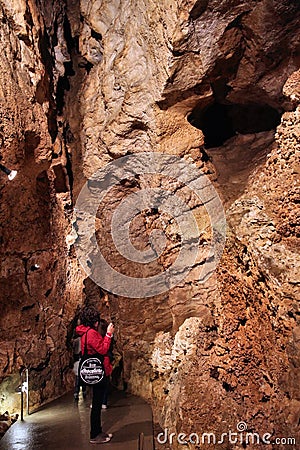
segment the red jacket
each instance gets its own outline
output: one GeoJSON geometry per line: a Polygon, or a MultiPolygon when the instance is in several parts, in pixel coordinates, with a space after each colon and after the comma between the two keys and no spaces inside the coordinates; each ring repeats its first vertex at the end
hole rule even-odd
{"type": "Polygon", "coordinates": [[[112,372],[112,367],[110,359],[107,355],[111,342],[111,338],[112,336],[108,334],[103,338],[98,331],[92,328],[82,325],[76,326],[76,332],[81,338],[81,351],[84,355],[86,338],[87,335],[87,353],[91,355],[95,353],[99,353],[104,355],[104,367],[106,375],[109,376],[112,372]],[[88,332],[86,336],[87,330],[88,332]]]}

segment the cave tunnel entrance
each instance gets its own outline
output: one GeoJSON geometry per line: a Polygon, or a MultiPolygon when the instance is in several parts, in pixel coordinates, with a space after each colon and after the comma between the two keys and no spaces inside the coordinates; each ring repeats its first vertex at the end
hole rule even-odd
{"type": "Polygon", "coordinates": [[[275,129],[280,123],[282,113],[270,106],[265,104],[223,104],[215,102],[204,110],[196,106],[188,117],[189,123],[195,127],[203,131],[205,142],[205,148],[221,147],[225,141],[234,136],[238,133],[243,134],[252,134],[275,129]]]}

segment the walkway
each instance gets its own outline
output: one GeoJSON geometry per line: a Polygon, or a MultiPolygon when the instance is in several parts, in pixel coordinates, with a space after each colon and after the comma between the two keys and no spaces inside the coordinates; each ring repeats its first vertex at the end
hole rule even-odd
{"type": "Polygon", "coordinates": [[[90,401],[80,398],[79,403],[74,402],[72,394],[68,394],[44,407],[37,412],[24,417],[24,422],[18,420],[8,431],[0,442],[0,450],[90,450],[94,447],[109,450],[138,450],[138,438],[140,433],[144,433],[144,450],[153,450],[153,439],[152,416],[151,407],[140,398],[118,391],[111,393],[109,408],[102,413],[102,422],[104,431],[113,433],[113,438],[111,442],[101,445],[89,444],[89,427],[90,401]]]}

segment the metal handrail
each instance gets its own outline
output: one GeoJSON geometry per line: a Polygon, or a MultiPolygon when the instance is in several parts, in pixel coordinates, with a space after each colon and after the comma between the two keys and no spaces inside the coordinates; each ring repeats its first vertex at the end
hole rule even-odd
{"type": "Polygon", "coordinates": [[[142,431],[139,435],[138,444],[138,450],[144,450],[144,434],[142,431]]]}
{"type": "Polygon", "coordinates": [[[23,369],[20,376],[21,378],[21,421],[25,420],[24,419],[24,415],[23,411],[24,407],[24,391],[26,394],[26,411],[28,416],[29,414],[29,372],[27,368],[26,368],[24,369],[23,369]],[[25,382],[24,379],[24,374],[25,376],[25,382]]]}

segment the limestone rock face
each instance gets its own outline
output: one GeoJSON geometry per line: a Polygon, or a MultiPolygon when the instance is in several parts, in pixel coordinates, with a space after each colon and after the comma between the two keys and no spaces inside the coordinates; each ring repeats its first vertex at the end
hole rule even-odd
{"type": "MultiPolygon", "coordinates": [[[[172,433],[213,432],[219,437],[244,421],[249,431],[275,436],[298,436],[300,415],[299,378],[299,103],[300,96],[299,53],[299,5],[297,1],[187,0],[180,2],[157,1],[91,0],[44,3],[2,1],[1,47],[6,58],[0,62],[3,162],[19,170],[14,186],[4,181],[1,188],[1,295],[2,299],[1,354],[2,375],[6,378],[29,364],[34,381],[34,401],[38,403],[58,395],[69,385],[69,355],[67,346],[83,297],[116,323],[116,352],[121,360],[123,382],[134,392],[152,401],[155,423],[172,433]],[[226,208],[227,242],[220,264],[208,280],[201,280],[202,260],[196,261],[187,277],[171,290],[149,298],[128,298],[106,293],[79,270],[73,246],[78,238],[73,210],[75,201],[86,179],[122,156],[145,152],[169,153],[193,162],[213,183],[226,208]]],[[[132,221],[130,236],[139,251],[149,250],[149,237],[155,228],[163,229],[167,237],[167,249],[156,262],[147,266],[126,260],[115,247],[110,229],[114,211],[126,197],[142,190],[159,187],[182,196],[204,229],[199,247],[204,251],[211,236],[204,205],[175,179],[162,182],[162,173],[155,176],[129,177],[113,189],[97,211],[95,236],[113,268],[129,275],[146,277],[172,265],[180,245],[178,230],[168,215],[160,215],[156,208],[147,209],[132,221]]],[[[95,233],[87,228],[84,238],[89,242],[95,233]]],[[[165,448],[182,448],[176,440],[165,448]]]]}
{"type": "MultiPolygon", "coordinates": [[[[196,270],[178,287],[160,297],[132,300],[109,296],[111,315],[118,325],[117,342],[124,355],[124,376],[131,390],[153,401],[156,421],[175,433],[201,430],[225,432],[224,423],[233,428],[243,419],[249,429],[287,435],[296,435],[299,410],[294,361],[297,345],[293,335],[298,319],[299,250],[297,244],[298,161],[297,104],[297,59],[299,7],[295,2],[187,2],[178,6],[160,2],[135,5],[122,1],[98,8],[98,3],[83,3],[84,35],[101,33],[101,62],[94,63],[82,88],[81,105],[84,172],[89,176],[112,159],[132,152],[161,151],[192,158],[213,180],[228,209],[228,244],[218,273],[205,284],[199,284],[196,270]],[[218,116],[206,125],[205,110],[214,105],[231,106],[232,138],[217,146],[208,145],[205,130],[222,125],[218,116]],[[191,322],[194,328],[186,349],[179,357],[175,351],[181,330],[189,329],[191,322]],[[275,136],[280,117],[269,123],[272,108],[280,113],[287,109],[275,136]],[[268,119],[257,123],[254,116],[262,117],[265,104],[268,108],[268,119]]],[[[89,52],[86,38],[81,38],[81,52],[89,52]]],[[[144,226],[143,222],[131,231],[135,237],[144,226]]],[[[100,218],[99,227],[108,230],[108,222],[100,218]]],[[[163,264],[167,265],[170,258],[167,254],[163,264]]],[[[181,448],[174,442],[172,448],[181,448]]]]}
{"type": "Polygon", "coordinates": [[[1,231],[0,246],[1,258],[0,281],[1,312],[0,317],[1,350],[0,367],[2,384],[0,409],[4,412],[8,408],[10,412],[19,409],[20,397],[15,391],[20,382],[19,374],[26,366],[31,370],[29,374],[32,406],[62,394],[72,381],[69,374],[70,357],[66,342],[68,325],[74,316],[74,310],[82,299],[82,279],[79,275],[77,262],[69,251],[65,238],[71,230],[70,219],[71,199],[64,140],[58,129],[57,110],[58,92],[57,88],[59,77],[64,74],[64,63],[69,60],[66,43],[62,30],[64,9],[60,2],[42,3],[38,6],[34,2],[20,1],[4,2],[0,4],[1,23],[0,32],[1,59],[0,68],[1,163],[18,171],[16,178],[10,182],[2,171],[0,192],[1,200],[0,211],[1,231]]]}

